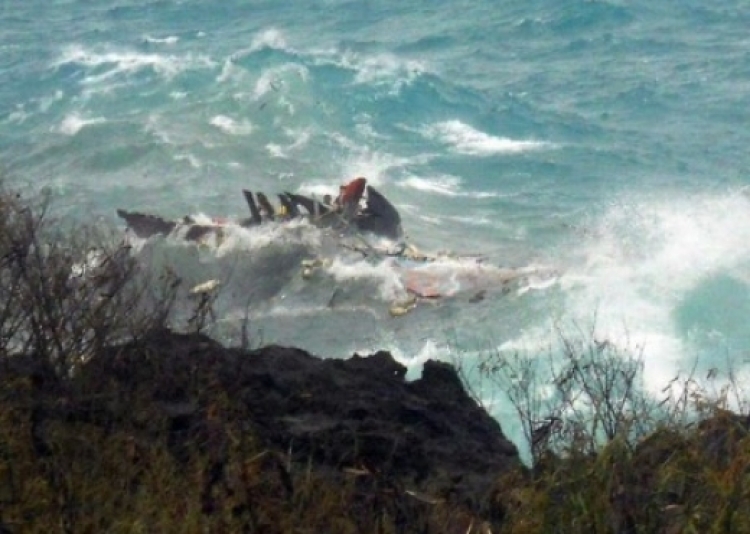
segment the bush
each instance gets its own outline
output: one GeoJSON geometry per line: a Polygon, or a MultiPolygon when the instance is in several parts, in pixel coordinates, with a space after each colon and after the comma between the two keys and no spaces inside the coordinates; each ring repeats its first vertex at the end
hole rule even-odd
{"type": "Polygon", "coordinates": [[[498,505],[508,511],[503,532],[612,532],[617,533],[750,532],[750,422],[745,395],[737,378],[731,370],[721,386],[715,387],[719,372],[711,370],[704,385],[695,376],[694,370],[686,377],[677,376],[662,390],[663,398],[654,398],[643,389],[643,354],[640,347],[620,346],[598,337],[594,326],[588,329],[575,329],[576,335],[558,333],[561,350],[542,355],[488,353],[462,375],[476,374],[508,399],[520,420],[531,463],[529,472],[509,474],[499,485],[498,505]]]}
{"type": "Polygon", "coordinates": [[[36,366],[60,378],[71,372],[75,365],[113,343],[137,338],[154,329],[167,326],[180,281],[166,273],[156,280],[138,265],[119,232],[106,226],[80,225],[66,225],[48,214],[48,198],[26,201],[6,191],[0,193],[0,358],[19,353],[33,359],[36,366]]]}

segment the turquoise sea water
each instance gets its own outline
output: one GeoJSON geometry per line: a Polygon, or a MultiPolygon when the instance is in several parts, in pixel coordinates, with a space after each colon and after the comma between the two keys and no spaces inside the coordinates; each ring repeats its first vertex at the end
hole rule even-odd
{"type": "Polygon", "coordinates": [[[167,244],[153,252],[155,261],[173,257],[195,269],[195,279],[232,274],[220,311],[228,338],[247,304],[254,334],[265,342],[292,343],[325,355],[344,356],[355,350],[391,349],[403,362],[416,365],[428,357],[447,357],[458,348],[467,359],[483,350],[545,351],[560,329],[595,323],[597,337],[644,348],[647,386],[654,390],[697,357],[705,367],[730,363],[743,373],[750,353],[750,172],[750,7],[737,0],[699,1],[398,1],[311,0],[286,2],[185,0],[4,0],[0,8],[0,167],[11,186],[52,189],[56,209],[66,217],[115,219],[114,209],[124,207],[177,217],[187,213],[245,217],[241,189],[319,193],[363,174],[400,207],[409,239],[424,248],[488,254],[494,265],[556,273],[528,279],[508,294],[490,291],[478,304],[462,298],[421,306],[399,320],[387,316],[387,303],[400,292],[392,272],[382,266],[335,264],[317,287],[303,289],[290,251],[313,240],[266,231],[240,237],[214,252],[167,244]],[[331,307],[331,288],[337,287],[339,303],[331,307]]]}

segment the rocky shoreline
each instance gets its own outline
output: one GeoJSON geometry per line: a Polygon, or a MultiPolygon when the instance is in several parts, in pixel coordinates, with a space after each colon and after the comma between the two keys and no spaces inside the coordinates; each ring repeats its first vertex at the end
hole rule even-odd
{"type": "Polygon", "coordinates": [[[188,465],[197,455],[205,460],[200,497],[202,511],[207,517],[219,512],[232,476],[232,442],[250,439],[253,450],[275,459],[266,467],[291,496],[295,493],[294,473],[312,471],[324,486],[338,487],[355,482],[361,503],[388,495],[392,505],[422,508],[439,505],[458,509],[478,525],[498,515],[490,498],[499,476],[521,467],[517,449],[504,435],[500,426],[466,393],[454,368],[445,363],[426,361],[421,378],[410,382],[405,379],[406,369],[385,352],[343,360],[319,358],[299,349],[271,345],[252,350],[228,349],[202,334],[180,334],[164,329],[131,343],[111,348],[85,362],[68,380],[60,381],[25,359],[6,360],[6,376],[27,381],[31,447],[38,459],[48,461],[58,454],[59,427],[94,429],[105,438],[124,434],[134,456],[139,457],[164,444],[171,459],[179,465],[188,465]]]}
{"type": "Polygon", "coordinates": [[[315,466],[339,472],[349,469],[377,473],[416,491],[437,495],[452,494],[465,504],[481,502],[499,475],[520,464],[517,449],[504,435],[499,424],[466,393],[454,368],[446,363],[426,361],[421,378],[411,382],[405,380],[406,369],[385,351],[363,356],[355,355],[346,360],[318,358],[300,349],[272,345],[249,351],[225,348],[205,336],[176,334],[165,330],[138,344],[118,349],[115,354],[90,363],[82,370],[94,377],[111,377],[107,390],[128,390],[152,379],[151,402],[164,413],[175,436],[173,440],[190,439],[194,430],[206,425],[212,395],[204,388],[218,390],[231,402],[252,433],[267,447],[287,453],[291,462],[312,462],[315,466]],[[158,354],[158,374],[139,358],[148,353],[158,354]],[[122,361],[129,374],[116,372],[122,361]]]}
{"type": "Polygon", "coordinates": [[[750,521],[740,505],[748,501],[746,473],[750,419],[715,406],[698,424],[681,427],[668,422],[633,445],[617,437],[592,453],[570,447],[564,457],[546,453],[528,470],[498,424],[467,394],[455,369],[444,362],[427,361],[418,380],[406,381],[406,369],[385,352],[342,360],[319,358],[299,349],[272,345],[250,350],[227,348],[203,334],[182,334],[161,328],[122,345],[107,346],[63,377],[37,356],[13,356],[0,359],[3,375],[0,403],[0,534],[34,531],[85,532],[365,532],[431,533],[550,532],[562,525],[570,532],[681,532],[732,524],[742,530],[750,521]]]}

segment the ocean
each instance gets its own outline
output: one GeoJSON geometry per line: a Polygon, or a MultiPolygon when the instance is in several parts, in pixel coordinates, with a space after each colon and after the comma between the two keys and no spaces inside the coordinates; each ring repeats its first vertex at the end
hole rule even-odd
{"type": "MultiPolygon", "coordinates": [[[[100,224],[121,224],[114,211],[123,208],[177,218],[187,214],[247,217],[241,190],[321,194],[362,175],[398,206],[408,241],[425,250],[484,255],[487,264],[524,273],[521,282],[501,291],[489,286],[482,300],[464,296],[422,303],[403,317],[391,317],[387,307],[405,291],[391,266],[336,258],[311,280],[300,280],[299,262],[321,239],[312,228],[267,228],[237,233],[216,248],[161,241],[144,245],[150,262],[179,264],[194,282],[218,277],[226,289],[218,299],[216,334],[232,344],[238,342],[238,324],[247,316],[253,343],[292,344],[329,358],[388,349],[417,376],[426,358],[469,362],[491,353],[547,354],[562,336],[583,333],[644,355],[646,389],[655,393],[679,371],[730,367],[746,378],[750,344],[750,150],[750,7],[737,0],[624,1],[388,0],[223,1],[197,0],[4,0],[0,10],[0,171],[6,186],[50,193],[57,216],[100,224]]],[[[501,419],[512,411],[502,400],[491,406],[501,419]]]]}

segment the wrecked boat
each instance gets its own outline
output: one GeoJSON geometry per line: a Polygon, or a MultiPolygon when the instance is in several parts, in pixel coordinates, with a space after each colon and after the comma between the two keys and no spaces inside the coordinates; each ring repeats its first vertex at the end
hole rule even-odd
{"type": "Polygon", "coordinates": [[[177,220],[171,220],[160,216],[122,209],[117,209],[117,215],[125,221],[128,227],[137,237],[145,239],[158,235],[178,235],[189,241],[197,242],[229,225],[247,228],[270,222],[284,222],[293,220],[306,219],[316,226],[341,231],[351,230],[362,233],[369,233],[396,241],[403,237],[400,214],[390,201],[372,186],[366,184],[366,179],[360,177],[341,187],[338,197],[327,195],[321,201],[313,197],[287,192],[278,194],[279,206],[274,206],[265,193],[242,190],[251,215],[238,220],[216,219],[201,221],[189,215],[177,220]]]}
{"type": "Polygon", "coordinates": [[[537,269],[505,269],[488,264],[482,256],[445,253],[427,254],[405,241],[399,212],[386,197],[360,177],[340,187],[338,196],[325,195],[322,200],[309,196],[287,192],[276,195],[279,203],[275,206],[263,192],[242,191],[250,213],[248,217],[236,220],[216,219],[202,221],[190,216],[177,220],[170,220],[156,215],[124,210],[116,211],[136,237],[146,239],[159,235],[205,244],[212,235],[219,244],[228,228],[250,228],[272,223],[283,225],[287,222],[305,220],[317,227],[331,230],[333,247],[323,250],[308,250],[300,261],[301,280],[313,281],[319,272],[325,278],[334,257],[352,265],[364,261],[372,265],[382,265],[395,274],[403,287],[404,297],[392,302],[389,308],[391,316],[406,315],[421,301],[432,301],[464,295],[473,303],[480,302],[488,291],[495,290],[505,293],[531,277],[543,274],[537,269]],[[391,245],[375,244],[362,238],[368,234],[391,241],[391,245]]]}

